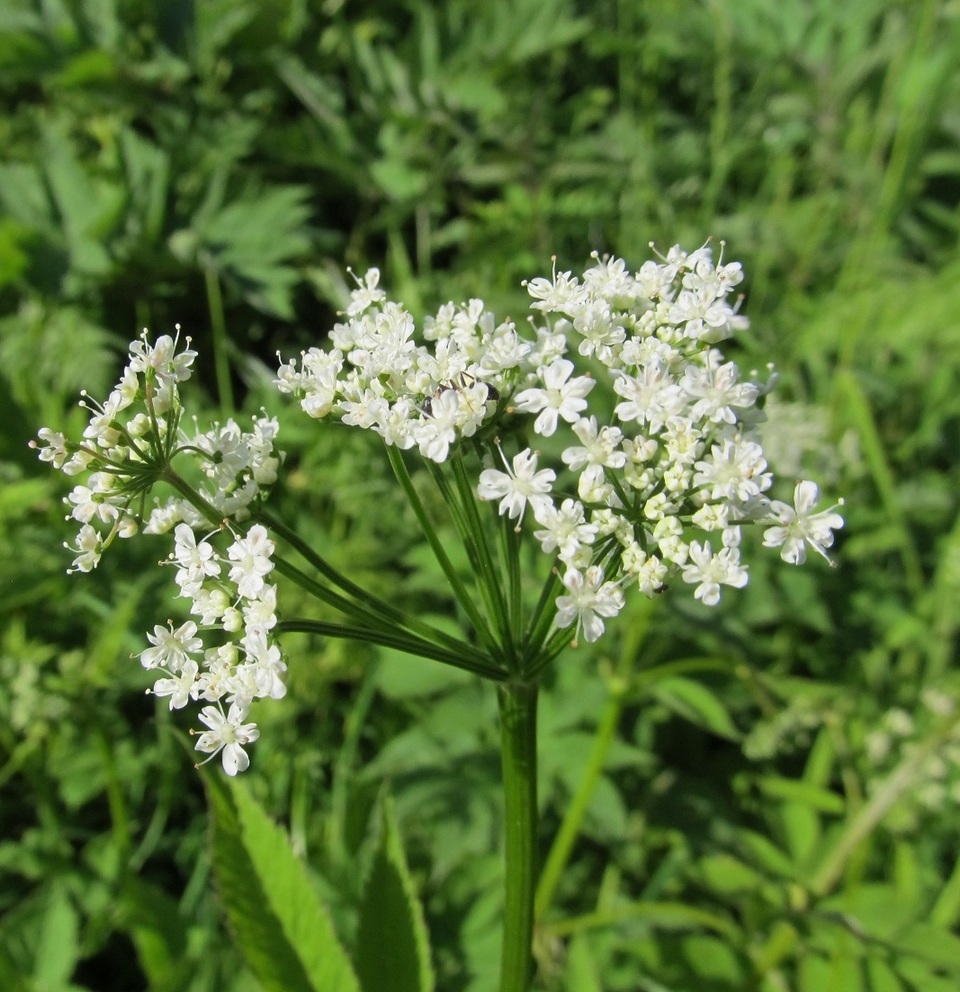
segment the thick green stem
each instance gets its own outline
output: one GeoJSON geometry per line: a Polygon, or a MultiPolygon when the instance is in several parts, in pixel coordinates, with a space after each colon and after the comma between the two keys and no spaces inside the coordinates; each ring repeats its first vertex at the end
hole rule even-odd
{"type": "Polygon", "coordinates": [[[500,992],[528,992],[532,978],[533,911],[537,869],[537,787],[536,716],[538,689],[536,683],[504,682],[497,686],[501,726],[501,749],[505,814],[505,895],[500,992]]]}

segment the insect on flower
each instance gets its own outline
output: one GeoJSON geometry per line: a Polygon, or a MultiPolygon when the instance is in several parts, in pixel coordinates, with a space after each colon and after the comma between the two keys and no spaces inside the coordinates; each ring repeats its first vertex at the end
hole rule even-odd
{"type": "Polygon", "coordinates": [[[454,391],[463,397],[465,389],[478,385],[485,387],[486,392],[484,405],[485,409],[485,415],[489,416],[495,411],[500,398],[500,393],[494,386],[464,371],[459,374],[459,383],[451,380],[441,384],[431,396],[427,396],[419,405],[419,410],[427,417],[433,417],[433,405],[445,392],[454,391]]]}

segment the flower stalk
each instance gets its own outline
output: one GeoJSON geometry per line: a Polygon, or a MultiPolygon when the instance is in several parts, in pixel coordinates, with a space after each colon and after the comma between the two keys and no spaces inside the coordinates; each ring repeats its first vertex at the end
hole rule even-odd
{"type": "MultiPolygon", "coordinates": [[[[742,279],[742,269],[705,244],[689,253],[676,246],[632,272],[622,260],[597,256],[581,277],[559,272],[524,283],[532,301],[530,322],[498,321],[480,300],[446,304],[424,322],[418,341],[413,316],[379,286],[379,272],[372,268],[358,285],[324,343],[279,366],[275,385],[315,421],[332,420],[376,433],[455,604],[462,629],[454,637],[356,584],[262,505],[285,460],[274,447],[280,423],[263,413],[246,432],[228,415],[233,406],[219,279],[206,271],[222,421],[203,431],[184,412],[178,387],[190,377],[196,353],[177,336],[133,341],[122,378],[103,405],[83,396],[91,419],[80,443],[46,427],[39,432],[40,458],[70,476],[88,476],[65,499],[78,529],[73,570],[91,571],[113,540],[143,532],[172,537],[176,584],[193,620],[153,628],[139,662],[160,676],[151,690],[176,709],[202,701],[197,747],[233,776],[250,765],[244,748],[260,736],[248,713],[254,702],[284,696],[287,666],[279,639],[294,632],[365,641],[459,667],[498,685],[504,801],[505,893],[501,992],[529,992],[535,910],[544,913],[572,847],[616,727],[636,650],[628,640],[589,769],[551,855],[538,900],[536,702],[542,673],[568,646],[596,642],[637,592],[653,600],[676,581],[693,586],[694,597],[713,607],[724,587],[742,588],[749,576],[739,548],[745,526],[764,526],[764,542],[790,564],[802,564],[809,549],[825,558],[843,521],[836,506],[819,510],[820,490],[811,480],[796,483],[792,505],[771,497],[774,480],[761,447],[762,400],[775,381],[744,380],[716,346],[748,323],[728,297],[742,279]],[[318,616],[283,617],[275,574],[295,583],[319,603],[318,616]],[[438,527],[410,468],[417,457],[446,506],[446,528],[438,527]],[[451,529],[461,543],[467,567],[446,546],[451,529]],[[146,506],[155,482],[174,494],[146,506]],[[277,542],[297,556],[296,564],[277,550],[277,542]]],[[[821,887],[828,888],[871,819],[865,816],[849,828],[850,841],[821,872],[821,887]]]]}
{"type": "Polygon", "coordinates": [[[510,680],[498,685],[498,694],[504,805],[504,866],[505,884],[500,992],[528,992],[532,978],[532,948],[534,917],[534,901],[538,860],[537,839],[538,829],[537,784],[537,715],[538,685],[534,683],[510,680]]]}

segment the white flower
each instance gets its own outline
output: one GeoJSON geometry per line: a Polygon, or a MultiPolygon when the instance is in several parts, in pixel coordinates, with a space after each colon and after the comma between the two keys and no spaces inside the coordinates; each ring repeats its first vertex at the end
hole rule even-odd
{"type": "Polygon", "coordinates": [[[603,617],[610,618],[616,616],[624,605],[623,593],[618,584],[604,581],[604,570],[595,564],[582,572],[575,568],[568,568],[563,578],[563,583],[571,595],[559,596],[556,601],[557,610],[556,623],[559,628],[569,627],[576,619],[575,639],[582,628],[586,641],[591,642],[597,641],[604,631],[603,617]]]}
{"type": "Polygon", "coordinates": [[[67,549],[78,553],[69,571],[75,571],[88,572],[95,568],[99,561],[102,553],[103,545],[100,535],[90,524],[83,524],[78,532],[77,543],[75,547],[68,544],[63,544],[67,549]]]}
{"type": "Polygon", "coordinates": [[[625,574],[636,579],[641,592],[650,599],[666,590],[665,582],[669,571],[668,567],[657,555],[649,555],[641,548],[637,542],[632,541],[624,548],[623,557],[623,566],[625,574]]]}
{"type": "Polygon", "coordinates": [[[264,578],[273,568],[270,556],[274,549],[274,542],[270,540],[266,529],[261,525],[254,525],[245,538],[238,538],[228,550],[228,557],[235,563],[231,568],[229,575],[230,581],[236,584],[240,596],[246,599],[253,599],[259,596],[265,585],[264,578]]]}
{"type": "Polygon", "coordinates": [[[547,312],[559,312],[574,315],[579,312],[587,295],[585,288],[579,285],[579,280],[568,271],[557,274],[554,266],[553,279],[539,277],[524,283],[530,295],[539,302],[531,304],[530,308],[547,312]]]}
{"type": "Polygon", "coordinates": [[[414,433],[421,455],[441,464],[448,456],[450,445],[454,443],[457,437],[457,430],[462,420],[460,399],[457,389],[443,389],[431,400],[429,416],[416,426],[414,433]]]}
{"type": "Polygon", "coordinates": [[[581,418],[574,423],[572,430],[581,441],[582,446],[570,446],[562,452],[562,460],[574,471],[579,471],[588,465],[599,465],[611,468],[623,467],[627,460],[627,454],[618,448],[623,440],[623,433],[619,428],[612,426],[598,427],[596,417],[592,415],[588,418],[581,418]]]}
{"type": "Polygon", "coordinates": [[[650,431],[659,431],[667,420],[682,408],[684,401],[683,394],[665,366],[655,357],[643,369],[636,377],[623,372],[615,377],[613,386],[616,393],[625,399],[615,407],[615,414],[623,421],[649,425],[650,431]]]}
{"type": "Polygon", "coordinates": [[[179,675],[157,680],[153,687],[153,693],[160,697],[169,696],[169,706],[170,710],[183,708],[195,693],[195,687],[199,669],[197,663],[190,658],[183,665],[179,675]]]}
{"type": "MultiPolygon", "coordinates": [[[[548,553],[556,552],[561,561],[572,564],[580,555],[581,550],[593,543],[598,531],[597,526],[586,522],[584,508],[582,504],[572,499],[565,499],[559,509],[550,504],[535,511],[536,519],[543,529],[534,532],[534,536],[541,544],[542,549],[548,553]]],[[[586,548],[587,556],[589,561],[589,548],[586,548]]]]}
{"type": "Polygon", "coordinates": [[[738,437],[724,439],[722,444],[714,444],[705,459],[695,463],[696,473],[693,480],[695,485],[709,488],[710,498],[714,500],[723,499],[745,502],[755,497],[770,487],[772,480],[760,444],[738,437]]]}
{"type": "Polygon", "coordinates": [[[780,526],[771,527],[764,532],[764,545],[768,547],[782,547],[781,558],[788,563],[801,564],[805,561],[807,544],[825,559],[830,561],[825,549],[831,547],[834,541],[833,530],[843,528],[843,518],[835,512],[836,506],[842,505],[842,500],[828,510],[814,513],[820,497],[819,487],[813,481],[802,481],[796,484],[794,495],[794,508],[780,501],[771,501],[770,510],[780,519],[780,526]]]}
{"type": "Polygon", "coordinates": [[[490,469],[481,472],[477,493],[481,499],[500,499],[499,513],[518,520],[518,527],[528,503],[533,507],[535,513],[550,506],[552,502],[550,495],[551,486],[556,476],[552,469],[536,471],[538,455],[528,448],[514,456],[512,470],[503,458],[508,472],[490,469]]]}
{"type": "Polygon", "coordinates": [[[42,444],[38,446],[35,442],[31,442],[31,446],[39,448],[39,457],[41,461],[49,462],[55,469],[62,469],[70,455],[67,439],[62,433],[54,431],[48,428],[41,428],[38,432],[38,437],[42,444]]]}
{"type": "Polygon", "coordinates": [[[747,584],[748,578],[746,569],[740,565],[739,549],[734,547],[725,547],[716,555],[712,554],[709,541],[702,545],[696,541],[692,541],[689,548],[689,560],[683,567],[683,581],[689,583],[699,583],[693,595],[711,607],[719,602],[722,584],[740,588],[747,584]]]}
{"type": "Polygon", "coordinates": [[[351,301],[347,309],[347,314],[352,317],[357,316],[370,307],[383,301],[386,297],[385,291],[378,288],[380,273],[379,269],[374,267],[366,271],[363,281],[357,280],[358,288],[351,292],[351,301]]]}
{"type": "MultiPolygon", "coordinates": [[[[131,343],[129,369],[135,373],[144,372],[151,368],[161,380],[186,381],[191,375],[190,367],[198,354],[188,348],[177,354],[176,349],[179,342],[179,325],[176,339],[166,335],[160,336],[152,346],[146,336],[146,330],[140,339],[131,343]]],[[[191,339],[186,338],[188,346],[191,339]]]]}
{"type": "Polygon", "coordinates": [[[199,718],[210,729],[200,735],[195,748],[210,755],[207,761],[222,751],[222,762],[224,770],[228,775],[233,776],[249,767],[249,758],[242,746],[257,740],[260,735],[255,723],[244,723],[247,708],[237,703],[232,703],[226,716],[218,706],[207,706],[202,709],[199,718]]]}
{"type": "Polygon", "coordinates": [[[517,409],[529,413],[539,413],[534,425],[534,430],[544,436],[552,436],[557,428],[558,416],[570,423],[577,422],[580,414],[587,406],[586,397],[597,383],[587,376],[569,378],[575,369],[574,363],[561,357],[549,365],[538,369],[538,375],[544,384],[543,388],[533,388],[524,390],[515,397],[517,409]]]}
{"type": "Polygon", "coordinates": [[[148,633],[147,638],[153,646],[141,652],[140,657],[143,667],[149,669],[160,667],[176,672],[180,671],[185,663],[190,660],[190,655],[202,649],[202,641],[197,635],[197,625],[192,621],[187,621],[174,631],[171,621],[166,627],[161,625],[155,626],[153,634],[148,633]]]}
{"type": "Polygon", "coordinates": [[[193,530],[186,524],[180,523],[175,530],[175,549],[172,555],[185,573],[184,583],[202,582],[205,577],[220,575],[220,567],[215,550],[209,542],[203,540],[198,544],[193,530]]]}
{"type": "MultiPolygon", "coordinates": [[[[102,490],[92,489],[86,486],[78,485],[68,494],[64,501],[73,506],[70,516],[75,520],[81,523],[89,523],[94,520],[98,520],[102,523],[112,524],[120,515],[120,510],[102,490]]],[[[90,481],[94,482],[94,476],[90,476],[90,481]]]]}
{"type": "Polygon", "coordinates": [[[734,424],[737,419],[735,408],[745,408],[753,405],[759,395],[759,387],[754,383],[738,383],[738,369],[732,361],[716,368],[712,359],[720,353],[713,351],[708,353],[706,367],[701,369],[694,366],[688,366],[679,385],[689,395],[697,399],[690,414],[695,419],[705,417],[715,424],[723,422],[734,424]]]}

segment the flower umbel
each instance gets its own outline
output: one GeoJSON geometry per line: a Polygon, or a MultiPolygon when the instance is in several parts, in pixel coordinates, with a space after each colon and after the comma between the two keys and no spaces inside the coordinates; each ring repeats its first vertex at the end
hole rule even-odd
{"type": "Polygon", "coordinates": [[[783,547],[782,558],[799,565],[808,545],[823,553],[841,519],[833,510],[813,515],[816,487],[811,481],[799,484],[795,509],[767,497],[775,483],[757,433],[764,416],[756,406],[769,387],[752,378],[743,379],[735,363],[726,360],[717,345],[748,324],[729,297],[743,277],[740,263],[716,262],[709,244],[689,253],[675,246],[632,274],[623,261],[598,257],[580,278],[567,271],[529,280],[532,335],[525,335],[510,321],[500,322],[478,300],[446,305],[424,327],[433,348],[415,343],[411,317],[380,293],[378,272],[368,277],[355,292],[344,322],[333,329],[331,350],[309,349],[300,362],[281,365],[278,388],[296,394],[312,416],[332,416],[379,433],[389,445],[418,448],[422,456],[441,464],[469,437],[484,451],[498,452],[505,468],[482,468],[474,490],[481,500],[498,500],[498,513],[522,527],[528,505],[540,527],[534,533],[545,553],[555,555],[576,587],[556,602],[558,627],[577,619],[588,640],[599,635],[601,610],[570,613],[592,588],[585,577],[596,567],[614,584],[636,581],[645,595],[658,595],[672,572],[695,586],[694,595],[708,606],[719,602],[722,586],[743,587],[749,576],[739,548],[743,526],[780,521],[766,532],[766,545],[783,547]],[[511,459],[500,448],[523,436],[527,416],[535,433],[560,440],[560,464],[546,463],[520,439],[511,459]],[[717,534],[723,547],[714,553],[707,536],[717,534]]]}
{"type": "Polygon", "coordinates": [[[196,354],[176,336],[135,340],[118,384],[104,403],[82,400],[91,417],[79,443],[47,427],[39,431],[39,457],[77,480],[65,501],[78,528],[72,570],[91,571],[116,537],[172,533],[175,581],[192,619],[155,626],[139,660],[157,675],[152,691],[175,709],[202,700],[200,752],[220,756],[228,775],[244,770],[258,730],[248,717],[254,701],[284,696],[286,667],[278,639],[285,629],[354,637],[433,658],[497,679],[516,676],[526,685],[572,640],[598,641],[633,587],[653,598],[678,577],[708,607],[719,603],[724,587],[742,588],[749,579],[741,548],[748,527],[764,527],[763,543],[792,565],[804,562],[808,546],[825,558],[843,521],[836,506],[817,512],[820,490],[813,481],[796,483],[793,507],[772,497],[776,484],[759,436],[762,400],[774,383],[742,374],[718,346],[748,324],[730,295],[743,277],[739,264],[715,260],[709,243],[689,253],[675,246],[633,271],[621,260],[595,256],[582,276],[556,271],[525,283],[531,298],[529,321],[498,320],[479,299],[445,304],[417,330],[413,316],[382,288],[375,268],[362,277],[326,343],[280,365],[275,386],[296,398],[306,415],[375,433],[389,449],[390,463],[470,629],[458,639],[360,588],[261,507],[266,488],[277,480],[283,458],[275,449],[279,421],[264,414],[246,431],[232,418],[204,429],[184,416],[179,388],[189,379],[196,354]],[[418,458],[427,467],[467,553],[457,564],[447,551],[407,467],[418,458]],[[348,620],[342,624],[308,618],[279,622],[275,569],[348,620]],[[287,542],[312,570],[308,573],[276,554],[275,537],[287,542]],[[521,573],[542,553],[548,557],[538,580],[521,573]],[[532,555],[521,549],[525,533],[536,541],[532,555]],[[168,492],[146,505],[157,485],[168,492]]]}
{"type": "Polygon", "coordinates": [[[87,475],[65,498],[71,520],[79,523],[71,571],[91,571],[116,537],[127,538],[141,530],[154,535],[174,530],[174,548],[169,560],[177,566],[175,582],[197,620],[155,626],[139,659],[145,669],[158,673],[152,691],[176,710],[199,698],[211,702],[203,721],[212,729],[201,737],[202,750],[209,750],[215,734],[222,747],[224,768],[232,775],[250,763],[241,745],[256,740],[255,725],[242,723],[254,699],[282,696],[285,667],[272,629],[276,626],[276,588],[269,583],[274,545],[263,525],[241,528],[262,497],[264,487],[275,481],[281,458],[273,449],[278,424],[265,416],[255,419],[252,432],[244,432],[232,419],[207,431],[184,431],[179,387],[189,379],[196,353],[176,337],[164,336],[151,343],[146,332],[130,345],[128,364],[107,400],[101,405],[85,395],[81,403],[91,414],[80,443],[44,427],[39,432],[39,457],[70,476],[87,475]],[[146,513],[146,498],[155,487],[166,485],[170,491],[146,513]],[[233,538],[224,555],[215,548],[212,538],[223,531],[233,538]],[[231,707],[221,723],[212,713],[222,714],[221,699],[231,707]]]}

